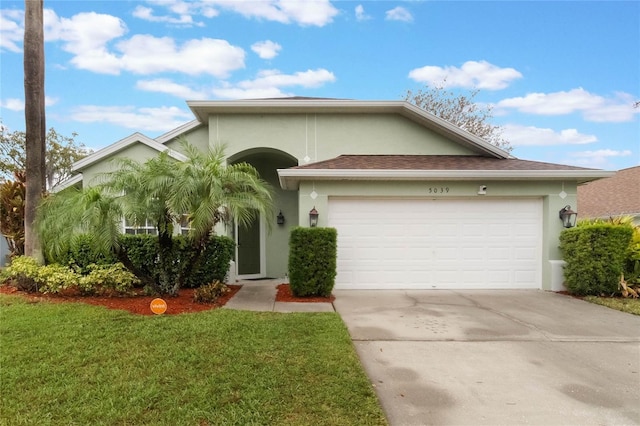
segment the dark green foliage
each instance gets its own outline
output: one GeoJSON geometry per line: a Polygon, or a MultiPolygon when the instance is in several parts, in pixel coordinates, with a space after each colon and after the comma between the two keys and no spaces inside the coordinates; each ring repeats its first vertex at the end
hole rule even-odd
{"type": "Polygon", "coordinates": [[[291,232],[289,247],[289,263],[290,285],[292,293],[296,296],[316,296],[329,297],[335,283],[337,255],[337,230],[333,228],[314,228],[296,227],[291,232]]]}
{"type": "MultiPolygon", "coordinates": [[[[87,274],[92,269],[92,265],[110,265],[117,262],[119,258],[126,258],[128,266],[137,277],[147,284],[159,282],[158,236],[144,234],[136,235],[125,234],[119,238],[119,255],[106,256],[96,251],[91,244],[91,239],[85,235],[81,235],[75,238],[71,248],[64,251],[56,258],[47,259],[49,263],[57,263],[71,266],[80,273],[87,274]]],[[[203,249],[196,248],[187,236],[175,236],[173,240],[172,251],[168,257],[173,260],[170,265],[177,280],[181,280],[181,287],[195,288],[217,280],[224,281],[228,271],[229,263],[233,257],[235,244],[231,239],[225,236],[212,236],[205,244],[203,249]],[[201,249],[203,256],[196,256],[201,249]],[[195,264],[189,261],[195,258],[195,264]]]]}
{"type": "Polygon", "coordinates": [[[560,237],[560,248],[563,253],[565,262],[565,285],[571,293],[579,295],[612,295],[618,291],[618,285],[622,273],[633,231],[632,227],[628,225],[617,225],[605,223],[581,226],[564,230],[560,237]]]}
{"type": "Polygon", "coordinates": [[[112,255],[106,255],[95,250],[90,237],[85,234],[81,234],[74,237],[69,248],[54,258],[47,256],[47,263],[58,263],[62,265],[68,265],[73,267],[81,273],[85,274],[89,272],[88,265],[108,265],[117,262],[116,257],[112,255]]]}
{"type": "Polygon", "coordinates": [[[199,303],[212,303],[218,300],[219,297],[231,291],[229,287],[220,281],[216,281],[209,284],[200,287],[195,290],[194,295],[194,300],[199,303]]]}
{"type": "MultiPolygon", "coordinates": [[[[225,281],[229,266],[234,254],[235,245],[234,241],[227,237],[223,236],[214,236],[208,240],[203,250],[202,256],[199,257],[189,271],[182,271],[181,275],[184,276],[182,287],[191,288],[199,287],[205,283],[210,283],[214,281],[225,281]]],[[[182,266],[190,263],[185,261],[190,256],[194,256],[198,249],[191,245],[186,237],[176,237],[174,240],[174,248],[179,254],[182,266]]]]}

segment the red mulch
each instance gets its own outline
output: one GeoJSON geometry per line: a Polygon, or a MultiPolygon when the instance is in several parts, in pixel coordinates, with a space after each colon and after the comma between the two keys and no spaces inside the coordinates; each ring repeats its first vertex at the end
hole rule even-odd
{"type": "MultiPolygon", "coordinates": [[[[36,294],[19,291],[14,287],[5,285],[0,287],[0,293],[9,294],[17,294],[27,298],[33,301],[46,300],[56,302],[77,302],[95,305],[104,306],[110,309],[115,309],[126,310],[135,314],[146,315],[154,315],[150,308],[150,302],[158,296],[137,295],[121,297],[117,296],[111,297],[100,296],[62,295],[54,295],[36,294]]],[[[233,297],[241,287],[241,285],[228,285],[231,291],[221,297],[215,303],[199,303],[194,301],[194,289],[180,289],[177,297],[167,296],[163,297],[167,305],[166,315],[197,312],[218,308],[225,305],[229,299],[233,297]]]]}
{"type": "Polygon", "coordinates": [[[331,295],[330,297],[295,297],[292,293],[289,284],[281,284],[277,286],[276,302],[305,302],[310,303],[327,302],[331,303],[335,300],[335,296],[331,295]]]}

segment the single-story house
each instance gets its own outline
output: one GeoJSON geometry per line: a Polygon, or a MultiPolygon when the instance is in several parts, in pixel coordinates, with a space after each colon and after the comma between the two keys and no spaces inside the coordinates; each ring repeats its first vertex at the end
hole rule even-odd
{"type": "MultiPolygon", "coordinates": [[[[564,226],[558,214],[566,205],[577,211],[577,185],[607,176],[612,172],[518,159],[475,136],[405,101],[368,101],[302,98],[186,102],[197,119],[154,139],[137,132],[85,158],[73,165],[74,176],[64,185],[90,185],[97,173],[111,170],[113,157],[124,156],[143,161],[166,149],[178,161],[184,158],[177,140],[180,136],[201,149],[224,143],[228,163],[247,162],[255,166],[265,180],[277,188],[274,217],[261,217],[252,227],[224,230],[237,241],[236,264],[238,278],[283,277],[287,274],[289,233],[292,226],[310,226],[309,212],[313,209],[318,212],[318,226],[336,227],[338,232],[338,256],[336,289],[476,289],[480,288],[557,289],[563,281],[558,237],[564,226]],[[285,224],[276,224],[279,212],[285,224]],[[269,232],[267,222],[274,223],[269,232]]],[[[129,233],[143,230],[125,229],[129,233]]]]}
{"type": "Polygon", "coordinates": [[[640,166],[635,166],[618,171],[615,175],[600,180],[594,181],[578,186],[578,202],[580,206],[580,218],[595,218],[606,219],[627,216],[633,217],[635,224],[640,225],[640,166]]]}

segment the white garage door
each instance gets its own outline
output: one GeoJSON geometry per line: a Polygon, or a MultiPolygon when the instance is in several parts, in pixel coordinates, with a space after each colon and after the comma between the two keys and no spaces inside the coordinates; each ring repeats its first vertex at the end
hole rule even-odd
{"type": "Polygon", "coordinates": [[[461,199],[457,200],[391,199],[362,199],[330,198],[328,220],[330,226],[338,229],[338,253],[336,289],[470,289],[541,288],[542,201],[538,199],[461,199]]]}

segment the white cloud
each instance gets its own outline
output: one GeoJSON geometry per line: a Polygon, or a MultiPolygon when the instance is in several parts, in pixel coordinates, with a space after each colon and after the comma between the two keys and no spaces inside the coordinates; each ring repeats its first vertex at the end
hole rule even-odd
{"type": "Polygon", "coordinates": [[[386,20],[397,21],[412,22],[413,18],[412,14],[406,9],[402,7],[398,6],[393,9],[386,11],[386,20]]]}
{"type": "Polygon", "coordinates": [[[95,123],[101,122],[132,129],[146,131],[167,131],[177,127],[192,119],[192,115],[187,112],[175,107],[143,108],[136,108],[132,106],[116,106],[112,107],[102,106],[87,105],[78,107],[72,111],[71,117],[74,121],[95,123]]]}
{"type": "Polygon", "coordinates": [[[168,79],[164,79],[143,80],[137,81],[135,88],[146,91],[164,93],[172,95],[184,100],[194,100],[203,99],[207,97],[205,93],[191,89],[187,86],[178,84],[168,79]]]}
{"type": "Polygon", "coordinates": [[[140,11],[135,15],[140,18],[160,22],[167,22],[184,20],[186,16],[201,15],[208,18],[216,16],[223,10],[240,14],[247,18],[261,19],[278,22],[285,24],[294,23],[303,26],[316,26],[321,27],[331,23],[339,11],[327,0],[302,1],[296,0],[271,0],[251,1],[225,0],[205,0],[188,2],[180,0],[152,0],[147,2],[154,6],[167,8],[173,14],[179,16],[173,18],[156,14],[151,10],[140,11]]]}
{"type": "Polygon", "coordinates": [[[0,51],[7,50],[16,53],[20,53],[23,49],[19,46],[23,43],[24,25],[24,12],[16,10],[0,10],[0,51]]]}
{"type": "Polygon", "coordinates": [[[530,126],[524,126],[512,124],[502,126],[503,131],[502,136],[514,146],[542,146],[565,145],[587,144],[597,142],[597,136],[579,133],[576,129],[565,129],[558,132],[548,128],[541,128],[530,126]]]}
{"type": "MultiPolygon", "coordinates": [[[[16,98],[8,98],[5,100],[0,102],[0,107],[10,110],[15,111],[24,111],[25,107],[25,103],[24,100],[16,98]]],[[[45,96],[45,106],[50,106],[55,105],[59,100],[56,98],[45,96]]]]}
{"type": "Polygon", "coordinates": [[[0,107],[13,111],[23,111],[25,107],[25,102],[21,99],[13,98],[9,98],[0,102],[0,107]]]}
{"type": "Polygon", "coordinates": [[[265,59],[272,59],[277,56],[282,48],[283,47],[279,44],[269,40],[262,41],[252,44],[251,48],[260,58],[265,59]]]}
{"type": "Polygon", "coordinates": [[[614,165],[610,161],[611,158],[620,157],[624,157],[632,155],[632,151],[628,150],[621,150],[604,149],[599,150],[575,152],[570,154],[572,158],[569,161],[574,164],[579,166],[606,169],[614,168],[614,165]]]}
{"type": "Polygon", "coordinates": [[[435,66],[426,66],[409,71],[409,78],[419,82],[425,83],[434,86],[451,87],[474,88],[490,90],[498,90],[506,88],[512,81],[517,79],[522,78],[522,74],[513,68],[502,68],[485,61],[467,61],[459,68],[452,66],[443,67],[435,66]]]}
{"type": "Polygon", "coordinates": [[[179,72],[191,75],[208,74],[220,78],[225,78],[233,71],[244,67],[245,53],[243,49],[231,45],[225,40],[205,38],[190,40],[178,47],[172,38],[166,37],[159,38],[149,35],[137,35],[129,39],[118,43],[117,48],[123,54],[120,58],[121,69],[140,74],[152,74],[162,72],[179,72]]]}
{"type": "Polygon", "coordinates": [[[168,16],[169,15],[160,16],[154,15],[153,9],[143,6],[139,5],[133,12],[133,16],[147,21],[154,22],[162,22],[180,26],[193,26],[194,24],[200,26],[203,24],[199,23],[194,23],[192,16],[188,14],[183,13],[178,15],[178,17],[168,16]]]}
{"type": "MultiPolygon", "coordinates": [[[[117,75],[124,71],[140,74],[151,74],[163,72],[179,72],[191,75],[208,74],[220,78],[227,78],[231,72],[244,67],[245,51],[241,48],[230,44],[224,40],[206,38],[189,40],[178,46],[171,37],[156,37],[149,35],[137,35],[120,41],[112,49],[108,45],[126,34],[127,28],[122,20],[113,16],[92,12],[80,13],[69,18],[60,17],[52,10],[44,9],[44,18],[45,40],[62,42],[62,49],[73,55],[70,61],[76,68],[103,74],[117,75]]],[[[7,49],[18,49],[17,45],[5,42],[3,31],[2,37],[7,49]]],[[[174,2],[175,9],[180,11],[179,2],[174,2]]],[[[3,14],[14,18],[18,15],[3,14]]],[[[22,38],[23,28],[19,30],[22,38]]]]}
{"type": "Polygon", "coordinates": [[[608,98],[593,94],[580,87],[569,91],[563,91],[551,93],[530,93],[523,97],[504,99],[496,104],[496,109],[515,109],[521,112],[542,115],[563,115],[580,112],[587,121],[602,122],[623,122],[632,121],[635,114],[640,113],[640,109],[633,108],[633,96],[625,93],[616,93],[614,97],[608,98]]]}
{"type": "Polygon", "coordinates": [[[367,20],[372,19],[372,17],[366,13],[363,6],[359,4],[355,8],[355,15],[357,20],[359,21],[363,21],[367,20]]]}
{"type": "Polygon", "coordinates": [[[292,87],[316,88],[336,80],[334,74],[324,69],[319,69],[315,70],[309,70],[292,74],[284,74],[276,70],[266,70],[259,73],[256,79],[242,81],[236,84],[225,83],[220,87],[213,90],[213,93],[218,97],[231,99],[277,97],[292,96],[291,93],[283,92],[281,88],[292,87]]]}

